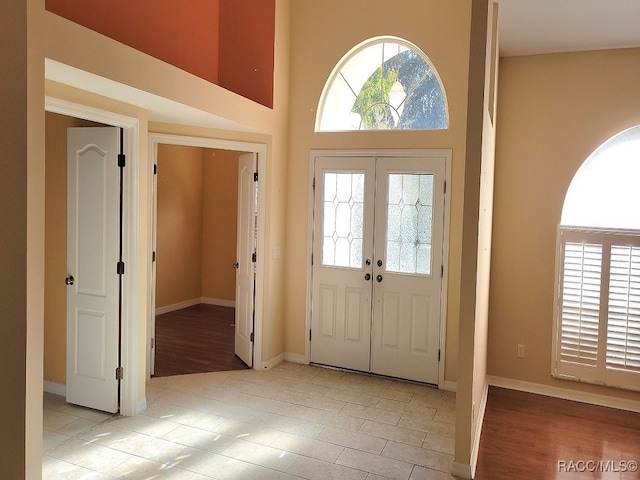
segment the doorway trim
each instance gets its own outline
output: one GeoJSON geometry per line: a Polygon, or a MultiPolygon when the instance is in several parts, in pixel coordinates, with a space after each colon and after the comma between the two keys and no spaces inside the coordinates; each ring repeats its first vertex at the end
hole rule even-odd
{"type": "Polygon", "coordinates": [[[137,321],[139,308],[137,295],[139,258],[138,258],[139,186],[140,161],[139,156],[139,119],[64,100],[45,95],[45,111],[123,128],[123,150],[127,158],[127,173],[123,181],[123,194],[125,203],[123,225],[123,261],[129,266],[123,279],[122,300],[122,341],[121,352],[122,364],[125,374],[121,380],[120,413],[125,416],[132,416],[146,408],[146,400],[138,401],[137,379],[138,375],[138,326],[137,321]]]}
{"type": "Polygon", "coordinates": [[[448,283],[450,215],[450,201],[452,150],[448,149],[409,149],[405,150],[391,149],[362,150],[358,149],[346,150],[310,150],[308,181],[309,188],[308,201],[308,230],[311,234],[307,236],[307,278],[306,301],[305,336],[305,363],[310,363],[310,353],[311,341],[308,334],[311,328],[311,314],[313,281],[311,260],[313,251],[314,231],[314,199],[315,193],[312,187],[315,173],[315,158],[320,157],[329,157],[333,156],[346,157],[415,158],[436,157],[445,159],[445,180],[446,184],[445,193],[443,236],[443,268],[440,317],[440,337],[439,341],[442,361],[439,362],[438,371],[438,388],[443,389],[445,385],[446,342],[448,283]]]}
{"type": "MultiPolygon", "coordinates": [[[[266,183],[264,179],[268,178],[267,144],[210,138],[154,133],[149,133],[149,172],[148,185],[153,211],[147,220],[148,230],[151,234],[152,248],[156,250],[156,234],[157,202],[156,193],[154,189],[154,178],[153,165],[157,164],[158,144],[165,144],[225,150],[232,150],[257,154],[257,161],[260,180],[258,184],[258,216],[257,227],[255,307],[254,338],[254,351],[253,370],[262,370],[262,340],[263,336],[262,323],[264,309],[265,247],[266,189],[266,183]]],[[[148,282],[149,288],[147,297],[148,305],[146,353],[147,362],[146,371],[146,377],[150,379],[150,370],[152,358],[151,342],[155,308],[155,283],[154,264],[150,263],[148,271],[148,282]]]]}

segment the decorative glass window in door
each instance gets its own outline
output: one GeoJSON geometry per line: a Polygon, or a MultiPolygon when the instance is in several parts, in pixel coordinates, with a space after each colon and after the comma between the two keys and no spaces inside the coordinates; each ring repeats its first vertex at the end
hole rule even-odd
{"type": "Polygon", "coordinates": [[[426,274],[431,274],[432,219],[433,213],[433,174],[390,174],[388,180],[387,221],[386,260],[386,270],[392,272],[426,274]]]}
{"type": "Polygon", "coordinates": [[[358,268],[362,267],[364,215],[364,173],[335,173],[328,172],[324,173],[323,244],[322,265],[358,268]]]}
{"type": "Polygon", "coordinates": [[[338,63],[326,84],[321,98],[316,121],[316,131],[386,130],[391,129],[448,129],[448,107],[443,87],[436,70],[427,57],[419,48],[409,42],[393,37],[377,37],[355,47],[338,63]]]}

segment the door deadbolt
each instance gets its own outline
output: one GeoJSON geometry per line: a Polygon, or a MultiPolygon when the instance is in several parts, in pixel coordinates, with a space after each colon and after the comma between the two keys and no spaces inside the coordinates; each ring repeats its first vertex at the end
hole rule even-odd
{"type": "Polygon", "coordinates": [[[382,275],[377,275],[376,278],[377,282],[381,282],[383,278],[382,275]]]}
{"type": "Polygon", "coordinates": [[[364,277],[366,281],[369,281],[371,279],[371,275],[370,273],[366,273],[364,277]]]}

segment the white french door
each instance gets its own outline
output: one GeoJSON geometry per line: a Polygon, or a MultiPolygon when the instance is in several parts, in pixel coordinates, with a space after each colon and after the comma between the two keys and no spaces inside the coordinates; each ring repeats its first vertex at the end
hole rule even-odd
{"type": "Polygon", "coordinates": [[[444,219],[444,187],[446,158],[336,157],[315,158],[315,181],[311,332],[311,362],[435,384],[438,384],[444,219]]]}
{"type": "Polygon", "coordinates": [[[69,128],[68,133],[68,222],[67,254],[68,275],[65,281],[67,285],[67,365],[66,396],[67,402],[113,413],[118,410],[118,382],[115,371],[118,366],[119,306],[119,281],[117,267],[119,256],[119,191],[118,155],[120,148],[120,129],[113,127],[69,128]]]}

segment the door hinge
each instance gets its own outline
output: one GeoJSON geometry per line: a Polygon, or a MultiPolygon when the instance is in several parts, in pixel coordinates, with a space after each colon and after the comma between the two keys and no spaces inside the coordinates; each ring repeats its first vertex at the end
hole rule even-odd
{"type": "Polygon", "coordinates": [[[117,264],[117,274],[119,275],[123,275],[125,272],[125,266],[124,262],[120,261],[117,264]]]}
{"type": "Polygon", "coordinates": [[[154,164],[153,169],[153,174],[156,175],[158,170],[158,165],[156,164],[154,164]]]}
{"type": "Polygon", "coordinates": [[[258,182],[258,172],[254,172],[253,179],[254,177],[254,182],[258,182]]]}
{"type": "Polygon", "coordinates": [[[441,265],[441,278],[443,278],[444,272],[444,267],[445,266],[441,265]]]}
{"type": "Polygon", "coordinates": [[[117,162],[118,167],[125,167],[126,160],[126,156],[123,154],[118,154],[117,158],[118,164],[117,162]]]}
{"type": "Polygon", "coordinates": [[[150,340],[150,345],[152,349],[155,348],[155,338],[152,337],[150,340]]]}
{"type": "Polygon", "coordinates": [[[444,185],[444,192],[442,193],[446,194],[447,190],[447,183],[445,180],[444,185]]]}
{"type": "Polygon", "coordinates": [[[315,190],[316,185],[316,181],[315,176],[312,180],[312,189],[315,190]]]}
{"type": "Polygon", "coordinates": [[[254,342],[254,332],[251,332],[250,337],[250,342],[254,342]]]}
{"type": "Polygon", "coordinates": [[[252,262],[255,262],[253,263],[257,262],[257,255],[255,251],[253,254],[252,252],[252,262]]]}
{"type": "Polygon", "coordinates": [[[311,342],[312,336],[312,331],[310,328],[309,333],[309,339],[311,342]]]}
{"type": "Polygon", "coordinates": [[[116,380],[122,380],[123,378],[123,367],[117,367],[115,372],[116,376],[116,380]]]}
{"type": "Polygon", "coordinates": [[[155,262],[156,260],[156,253],[154,250],[152,253],[152,262],[155,262]]]}
{"type": "Polygon", "coordinates": [[[441,351],[439,348],[438,353],[438,362],[440,362],[441,358],[441,351]]]}
{"type": "Polygon", "coordinates": [[[314,257],[312,252],[311,257],[311,266],[313,266],[314,262],[314,257]]]}

